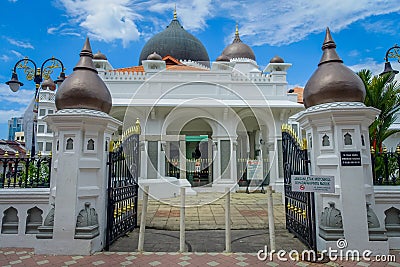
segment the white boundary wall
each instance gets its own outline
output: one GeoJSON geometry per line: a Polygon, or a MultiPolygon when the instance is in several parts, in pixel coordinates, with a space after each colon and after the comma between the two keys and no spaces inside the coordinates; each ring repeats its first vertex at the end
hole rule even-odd
{"type": "Polygon", "coordinates": [[[49,188],[29,188],[27,189],[0,189],[0,247],[16,247],[33,248],[36,241],[36,234],[26,234],[27,213],[29,209],[36,207],[43,211],[42,216],[43,222],[50,208],[49,205],[49,188]],[[18,234],[3,234],[2,231],[3,220],[5,215],[4,212],[11,207],[15,208],[17,210],[18,222],[18,234]]]}

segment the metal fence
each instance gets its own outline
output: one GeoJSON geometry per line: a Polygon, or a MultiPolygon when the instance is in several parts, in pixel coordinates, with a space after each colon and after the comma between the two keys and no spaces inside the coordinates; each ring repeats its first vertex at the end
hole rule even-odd
{"type": "Polygon", "coordinates": [[[373,177],[374,181],[374,185],[400,185],[400,146],[398,146],[395,152],[388,152],[385,147],[382,152],[376,152],[371,148],[371,158],[373,177]]]}
{"type": "Polygon", "coordinates": [[[7,156],[7,154],[0,157],[0,188],[48,188],[50,184],[51,164],[51,155],[47,156],[42,156],[39,154],[34,157],[27,156],[23,157],[19,157],[18,154],[11,156],[7,156]]]}

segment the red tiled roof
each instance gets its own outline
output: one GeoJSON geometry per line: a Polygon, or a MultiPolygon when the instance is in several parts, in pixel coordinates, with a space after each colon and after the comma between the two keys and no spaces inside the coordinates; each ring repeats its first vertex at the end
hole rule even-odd
{"type": "MultiPolygon", "coordinates": [[[[200,68],[192,66],[188,66],[184,64],[170,55],[166,55],[162,60],[166,62],[166,68],[167,70],[178,71],[204,71],[205,69],[200,68]]],[[[120,68],[116,69],[115,69],[111,71],[126,72],[144,72],[144,70],[143,66],[133,66],[131,67],[120,68]]]]}
{"type": "Polygon", "coordinates": [[[296,93],[297,95],[297,102],[303,104],[303,94],[304,88],[300,87],[296,87],[291,89],[287,92],[292,93],[296,93]]]}

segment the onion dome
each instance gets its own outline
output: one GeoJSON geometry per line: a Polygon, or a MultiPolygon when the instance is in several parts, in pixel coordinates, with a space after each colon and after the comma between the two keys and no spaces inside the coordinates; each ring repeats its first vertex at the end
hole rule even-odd
{"type": "Polygon", "coordinates": [[[68,76],[57,91],[55,101],[56,106],[58,110],[67,109],[88,109],[101,111],[108,114],[111,110],[112,102],[111,95],[107,87],[103,81],[99,76],[93,63],[93,56],[89,40],[87,37],[84,46],[80,54],[80,60],[74,68],[72,74],[68,76]]]}
{"type": "Polygon", "coordinates": [[[222,54],[226,55],[227,57],[231,59],[238,58],[245,58],[255,60],[255,56],[253,50],[247,45],[242,42],[240,38],[238,29],[238,25],[236,25],[235,37],[232,43],[233,44],[228,45],[223,51],[222,54]]]}
{"type": "Polygon", "coordinates": [[[332,38],[329,28],[327,28],[324,42],[322,46],[323,54],[317,69],[313,74],[307,83],[304,90],[304,104],[306,108],[320,104],[335,102],[363,102],[366,94],[365,87],[362,81],[352,70],[345,66],[336,51],[336,45],[332,38]]]}
{"type": "Polygon", "coordinates": [[[147,60],[162,60],[162,57],[158,54],[155,52],[151,53],[153,54],[148,55],[147,60]]]}
{"type": "Polygon", "coordinates": [[[107,60],[107,58],[104,54],[99,51],[97,53],[93,55],[93,59],[98,60],[107,60]]]}
{"type": "Polygon", "coordinates": [[[43,81],[41,85],[42,89],[45,90],[47,89],[53,91],[56,89],[56,85],[53,80],[52,80],[50,76],[49,78],[43,81]]]}
{"type": "Polygon", "coordinates": [[[189,60],[201,62],[209,62],[209,56],[204,46],[199,39],[186,31],[181,25],[177,18],[176,11],[174,11],[174,18],[165,30],[155,35],[147,41],[141,52],[139,60],[139,65],[142,65],[142,61],[147,59],[147,56],[155,51],[162,57],[169,55],[179,60],[189,60]]]}
{"type": "Polygon", "coordinates": [[[230,61],[229,57],[225,56],[227,55],[222,54],[221,55],[217,57],[216,61],[223,62],[228,62],[230,61]]]}
{"type": "Polygon", "coordinates": [[[284,60],[280,57],[276,55],[270,60],[270,63],[284,63],[284,60]]]}

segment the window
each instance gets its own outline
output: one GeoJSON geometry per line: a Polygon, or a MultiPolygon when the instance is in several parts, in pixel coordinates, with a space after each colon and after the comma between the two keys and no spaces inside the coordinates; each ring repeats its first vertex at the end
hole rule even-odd
{"type": "Polygon", "coordinates": [[[51,127],[47,126],[47,133],[53,133],[51,127]]]}
{"type": "Polygon", "coordinates": [[[46,142],[46,151],[52,151],[52,142],[46,142]]]}
{"type": "Polygon", "coordinates": [[[72,138],[68,138],[67,141],[66,150],[73,150],[73,139],[72,138]]]}
{"type": "Polygon", "coordinates": [[[43,151],[43,142],[38,142],[38,151],[43,151]]]}
{"type": "Polygon", "coordinates": [[[53,114],[54,111],[50,109],[48,110],[48,114],[53,114]]]}
{"type": "Polygon", "coordinates": [[[46,110],[44,109],[40,109],[39,114],[39,116],[45,116],[46,114],[46,110]]]}
{"type": "Polygon", "coordinates": [[[92,139],[91,138],[88,142],[87,146],[87,150],[94,150],[94,140],[92,139]]]}
{"type": "Polygon", "coordinates": [[[38,133],[44,133],[45,126],[43,125],[39,125],[38,128],[38,133]]]}

